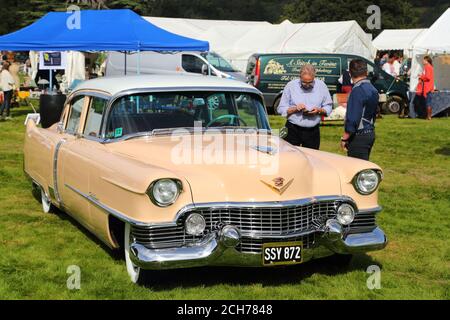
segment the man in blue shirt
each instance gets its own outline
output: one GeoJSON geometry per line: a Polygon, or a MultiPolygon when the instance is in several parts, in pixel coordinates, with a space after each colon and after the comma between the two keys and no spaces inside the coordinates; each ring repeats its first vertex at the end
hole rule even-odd
{"type": "Polygon", "coordinates": [[[291,80],[285,87],[279,105],[277,109],[278,113],[287,118],[286,126],[288,133],[285,140],[294,145],[315,149],[319,149],[320,145],[320,127],[321,116],[330,114],[332,110],[332,100],[328,89],[325,83],[321,80],[315,78],[316,72],[314,67],[309,64],[304,64],[300,71],[300,79],[291,80]]]}
{"type": "Polygon", "coordinates": [[[345,123],[345,131],[341,139],[341,147],[348,152],[348,156],[366,160],[368,160],[375,140],[375,122],[379,97],[377,89],[371,83],[367,78],[367,63],[363,60],[359,59],[351,60],[350,67],[350,72],[354,86],[348,99],[345,123]]]}

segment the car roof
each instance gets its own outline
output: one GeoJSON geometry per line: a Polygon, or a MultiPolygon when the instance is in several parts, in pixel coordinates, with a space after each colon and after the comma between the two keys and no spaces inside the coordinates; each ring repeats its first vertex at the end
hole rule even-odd
{"type": "Polygon", "coordinates": [[[257,89],[250,85],[240,81],[225,79],[214,76],[196,76],[180,74],[181,75],[144,75],[134,76],[104,77],[82,82],[76,87],[74,91],[87,90],[93,90],[106,92],[113,96],[124,91],[144,89],[162,89],[179,88],[181,89],[186,88],[196,90],[209,89],[245,91],[251,91],[258,94],[262,94],[257,89]]]}

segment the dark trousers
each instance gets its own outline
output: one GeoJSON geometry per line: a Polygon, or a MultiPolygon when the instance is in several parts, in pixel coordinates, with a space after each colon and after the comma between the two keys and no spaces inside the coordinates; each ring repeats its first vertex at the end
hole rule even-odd
{"type": "Polygon", "coordinates": [[[375,141],[375,132],[373,131],[369,133],[359,134],[361,135],[354,134],[350,139],[347,146],[348,150],[348,156],[351,157],[358,158],[364,160],[369,160],[370,154],[375,141]]]}
{"type": "Polygon", "coordinates": [[[4,111],[6,110],[6,116],[7,118],[10,114],[10,106],[12,98],[13,91],[11,90],[7,91],[4,91],[4,101],[2,105],[1,106],[0,112],[0,116],[3,116],[4,111]]]}
{"type": "Polygon", "coordinates": [[[318,150],[320,146],[320,125],[311,128],[305,127],[301,127],[293,124],[288,121],[286,123],[286,128],[288,129],[288,133],[285,140],[293,145],[298,146],[314,149],[318,150]]]}

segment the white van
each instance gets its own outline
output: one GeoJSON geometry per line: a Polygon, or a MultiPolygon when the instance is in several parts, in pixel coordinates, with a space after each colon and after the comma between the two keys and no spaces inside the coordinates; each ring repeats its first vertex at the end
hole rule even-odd
{"type": "Polygon", "coordinates": [[[125,63],[126,65],[126,75],[136,75],[138,71],[138,62],[140,59],[140,74],[172,74],[183,73],[203,75],[209,74],[223,78],[233,79],[246,82],[246,77],[244,73],[237,70],[228,62],[222,57],[216,53],[212,52],[179,52],[171,53],[145,52],[124,55],[124,53],[116,52],[109,52],[106,67],[106,76],[116,76],[125,74],[125,63]]]}

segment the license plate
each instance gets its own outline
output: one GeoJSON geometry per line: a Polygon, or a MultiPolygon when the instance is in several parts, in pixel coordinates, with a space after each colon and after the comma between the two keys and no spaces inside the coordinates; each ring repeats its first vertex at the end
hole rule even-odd
{"type": "Polygon", "coordinates": [[[284,243],[269,243],[263,244],[262,258],[262,262],[263,266],[287,265],[290,264],[298,264],[302,263],[303,259],[303,242],[286,242],[284,243]]]}

